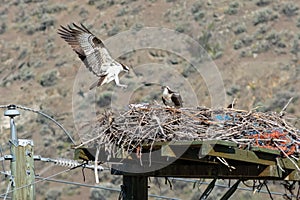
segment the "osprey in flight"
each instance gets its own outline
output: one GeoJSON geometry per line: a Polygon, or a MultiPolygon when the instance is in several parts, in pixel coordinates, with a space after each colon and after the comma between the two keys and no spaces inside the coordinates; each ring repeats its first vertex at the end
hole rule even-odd
{"type": "Polygon", "coordinates": [[[184,106],[182,104],[182,99],[179,93],[176,92],[171,90],[168,86],[164,86],[162,87],[163,91],[162,100],[165,105],[170,106],[180,107],[184,106]]]}
{"type": "Polygon", "coordinates": [[[100,79],[94,83],[90,86],[90,90],[97,86],[101,86],[114,80],[117,86],[126,88],[126,85],[120,84],[118,74],[122,71],[129,72],[129,68],[113,59],[101,40],[94,35],[81,23],[81,27],[73,23],[73,27],[68,25],[68,28],[62,26],[58,29],[58,33],[72,48],[90,71],[100,79]]]}

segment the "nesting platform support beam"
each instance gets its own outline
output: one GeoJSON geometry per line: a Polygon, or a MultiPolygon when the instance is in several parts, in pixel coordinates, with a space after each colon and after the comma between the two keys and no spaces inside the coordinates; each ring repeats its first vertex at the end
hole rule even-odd
{"type": "MultiPolygon", "coordinates": [[[[151,158],[145,154],[141,154],[141,157],[137,157],[137,153],[132,153],[125,155],[117,155],[108,159],[107,155],[104,150],[99,154],[98,161],[107,162],[120,163],[112,167],[112,174],[132,176],[138,176],[142,175],[150,177],[166,177],[170,176],[174,177],[197,178],[225,179],[264,180],[289,180],[300,181],[300,172],[298,169],[300,165],[300,160],[291,160],[291,158],[282,157],[279,151],[256,147],[251,147],[251,149],[240,149],[235,143],[224,141],[194,141],[187,144],[183,142],[175,142],[155,143],[152,147],[156,150],[151,153],[151,158]]],[[[91,160],[95,160],[95,149],[80,148],[75,150],[75,159],[91,160]]],[[[143,146],[143,150],[147,151],[148,146],[143,146]]]]}
{"type": "MultiPolygon", "coordinates": [[[[279,150],[274,150],[258,147],[240,148],[233,142],[219,140],[217,141],[203,141],[181,142],[158,142],[151,145],[143,145],[141,155],[136,149],[129,153],[117,150],[123,154],[116,153],[113,157],[108,157],[104,147],[101,151],[97,160],[103,162],[112,162],[111,175],[123,175],[122,200],[131,200],[138,199],[142,200],[147,199],[148,191],[148,186],[147,177],[170,177],[193,178],[224,179],[236,179],[238,180],[224,196],[222,199],[228,199],[235,191],[242,180],[285,180],[300,181],[300,172],[298,169],[300,166],[300,160],[284,157],[279,150]],[[147,153],[151,151],[151,158],[147,153]]],[[[75,150],[75,159],[89,160],[94,162],[96,149],[92,148],[79,148],[75,150]]],[[[202,200],[207,197],[214,183],[212,183],[210,188],[207,189],[207,195],[204,194],[202,200]]]]}
{"type": "Polygon", "coordinates": [[[122,194],[123,200],[147,200],[148,198],[148,177],[146,176],[130,176],[124,175],[123,178],[122,194]]]}

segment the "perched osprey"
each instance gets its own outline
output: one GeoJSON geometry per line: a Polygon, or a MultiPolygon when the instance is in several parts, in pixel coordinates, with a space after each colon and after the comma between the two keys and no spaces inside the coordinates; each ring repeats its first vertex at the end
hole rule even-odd
{"type": "Polygon", "coordinates": [[[81,23],[81,27],[73,23],[73,27],[68,25],[68,28],[62,26],[58,29],[58,33],[72,48],[90,71],[100,79],[94,83],[90,86],[90,90],[97,86],[101,86],[114,80],[117,86],[122,87],[127,87],[126,85],[120,84],[118,74],[122,71],[129,72],[129,68],[113,59],[101,40],[94,35],[81,23]]]}
{"type": "Polygon", "coordinates": [[[168,86],[164,86],[162,87],[163,91],[162,100],[165,105],[169,106],[182,107],[182,99],[179,93],[176,92],[171,90],[168,86]]]}

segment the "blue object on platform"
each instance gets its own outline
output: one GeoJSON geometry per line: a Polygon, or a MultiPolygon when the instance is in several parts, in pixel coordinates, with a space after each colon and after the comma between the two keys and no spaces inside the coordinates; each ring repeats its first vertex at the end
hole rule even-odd
{"type": "Polygon", "coordinates": [[[255,130],[246,130],[246,132],[245,130],[246,134],[251,135],[259,134],[259,132],[255,130]]]}
{"type": "Polygon", "coordinates": [[[231,120],[231,117],[227,115],[216,115],[215,118],[216,120],[221,121],[231,120]]]}

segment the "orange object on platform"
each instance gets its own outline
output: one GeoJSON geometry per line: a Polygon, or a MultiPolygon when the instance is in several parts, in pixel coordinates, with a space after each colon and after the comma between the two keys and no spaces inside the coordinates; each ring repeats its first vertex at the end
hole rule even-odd
{"type": "Polygon", "coordinates": [[[283,151],[288,156],[293,154],[296,152],[298,143],[297,145],[295,142],[294,144],[291,138],[288,134],[288,132],[282,132],[278,130],[273,130],[272,132],[268,133],[263,133],[253,134],[248,136],[249,139],[254,139],[255,141],[254,146],[270,149],[279,150],[283,151]],[[277,139],[281,141],[276,141],[276,146],[274,143],[273,139],[277,139]]]}

